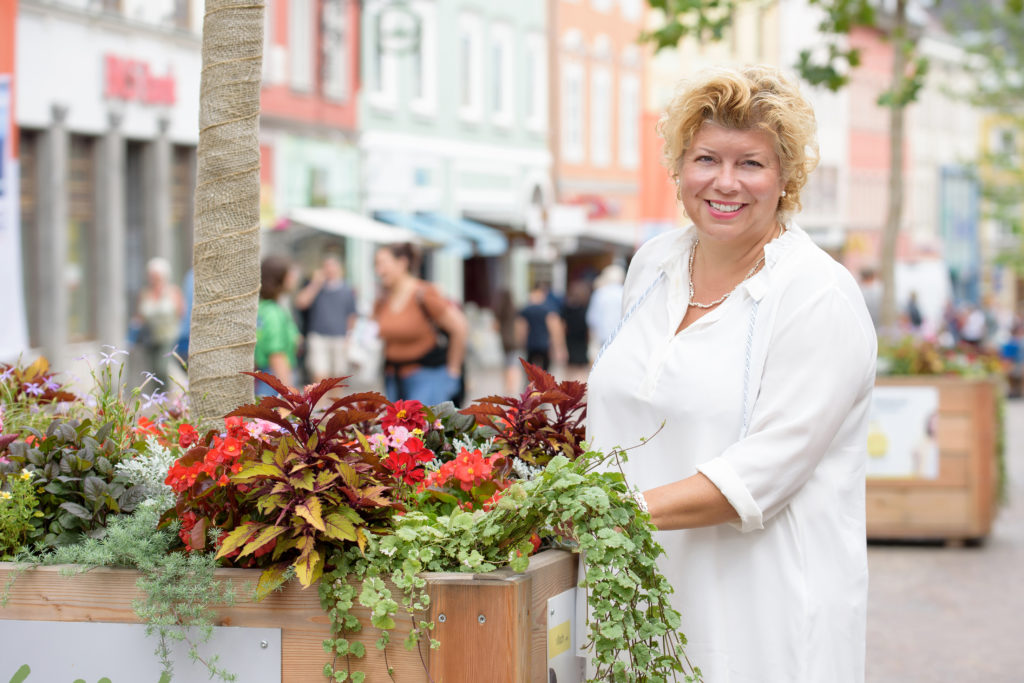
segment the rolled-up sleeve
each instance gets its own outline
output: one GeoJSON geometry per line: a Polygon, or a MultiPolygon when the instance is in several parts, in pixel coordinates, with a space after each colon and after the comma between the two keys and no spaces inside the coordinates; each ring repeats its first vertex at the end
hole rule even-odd
{"type": "Polygon", "coordinates": [[[865,327],[866,314],[856,308],[864,302],[851,300],[840,288],[832,286],[787,311],[785,305],[780,305],[746,435],[719,455],[696,468],[713,482],[735,509],[740,519],[735,526],[744,532],[762,529],[766,521],[779,512],[812,476],[855,404],[873,386],[876,348],[873,328],[865,327]]]}

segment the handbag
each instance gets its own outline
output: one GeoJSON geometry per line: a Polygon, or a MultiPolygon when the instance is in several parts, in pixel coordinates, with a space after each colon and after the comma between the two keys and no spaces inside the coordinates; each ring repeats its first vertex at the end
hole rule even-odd
{"type": "Polygon", "coordinates": [[[449,334],[435,322],[424,302],[424,292],[425,286],[422,286],[417,289],[416,300],[423,313],[433,328],[435,339],[435,346],[417,361],[417,364],[427,367],[438,367],[446,364],[447,360],[449,341],[449,334]]]}

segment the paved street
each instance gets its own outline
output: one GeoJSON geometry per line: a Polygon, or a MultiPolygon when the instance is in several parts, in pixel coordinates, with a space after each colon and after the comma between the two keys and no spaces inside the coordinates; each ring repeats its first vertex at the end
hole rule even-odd
{"type": "Polygon", "coordinates": [[[869,551],[871,586],[869,598],[867,676],[869,683],[1017,682],[1024,681],[1024,646],[1021,642],[1021,627],[1024,623],[1024,402],[1016,401],[1007,403],[1007,454],[1010,484],[1008,505],[999,512],[991,537],[980,547],[949,548],[940,546],[872,546],[869,551]]]}

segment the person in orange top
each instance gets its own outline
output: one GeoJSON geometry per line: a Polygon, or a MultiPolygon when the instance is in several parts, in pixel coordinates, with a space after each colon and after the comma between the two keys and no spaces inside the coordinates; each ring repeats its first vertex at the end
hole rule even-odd
{"type": "Polygon", "coordinates": [[[413,273],[418,263],[417,254],[409,243],[382,246],[375,254],[375,271],[383,291],[374,308],[374,318],[379,327],[379,334],[384,346],[385,370],[385,392],[389,400],[417,400],[429,407],[454,398],[459,392],[468,331],[467,319],[458,307],[444,298],[435,286],[416,277],[413,273]]]}

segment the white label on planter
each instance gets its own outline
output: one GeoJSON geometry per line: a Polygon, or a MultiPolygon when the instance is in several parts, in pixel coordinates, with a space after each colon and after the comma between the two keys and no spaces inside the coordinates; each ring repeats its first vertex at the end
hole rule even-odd
{"type": "Polygon", "coordinates": [[[547,599],[548,665],[548,683],[583,683],[585,659],[576,656],[576,599],[577,589],[574,588],[547,599]]]}
{"type": "Polygon", "coordinates": [[[875,386],[873,394],[867,442],[868,458],[866,474],[870,477],[911,478],[933,479],[939,476],[939,450],[936,431],[938,404],[938,388],[932,387],[875,386]]]}
{"type": "MultiPolygon", "coordinates": [[[[62,622],[15,620],[0,620],[0,682],[25,683],[163,683],[190,683],[210,680],[210,675],[201,663],[193,663],[188,654],[189,646],[181,641],[170,642],[173,666],[173,679],[161,676],[162,667],[155,653],[158,638],[145,636],[145,625],[90,622],[62,622]]],[[[204,660],[218,655],[217,666],[237,675],[237,680],[247,683],[278,683],[281,679],[281,629],[264,628],[214,627],[211,639],[197,649],[204,660]]]]}

